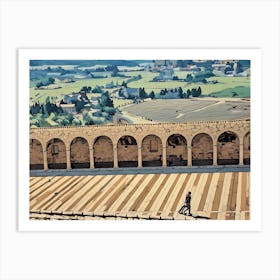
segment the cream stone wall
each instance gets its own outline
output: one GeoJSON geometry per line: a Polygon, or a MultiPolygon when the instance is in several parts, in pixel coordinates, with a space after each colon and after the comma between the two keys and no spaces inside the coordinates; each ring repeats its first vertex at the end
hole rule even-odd
{"type": "Polygon", "coordinates": [[[119,142],[117,148],[117,153],[118,161],[138,161],[138,146],[136,145],[121,145],[119,142]]]}
{"type": "MultiPolygon", "coordinates": [[[[248,146],[249,140],[243,137],[250,132],[250,120],[237,120],[235,121],[219,121],[199,122],[177,123],[134,124],[110,125],[103,125],[76,127],[30,128],[30,139],[36,139],[42,144],[44,158],[43,159],[44,169],[48,170],[48,163],[53,162],[67,162],[67,168],[71,169],[71,159],[76,160],[74,150],[70,158],[70,152],[72,142],[76,137],[82,137],[87,140],[89,147],[90,168],[95,168],[93,158],[97,160],[114,162],[114,167],[118,168],[118,155],[122,161],[128,153],[122,149],[118,151],[118,142],[120,138],[126,135],[131,135],[137,140],[137,153],[138,167],[142,167],[142,161],[159,159],[162,154],[162,165],[167,166],[167,156],[171,154],[176,150],[176,156],[182,154],[184,159],[188,158],[188,166],[192,166],[192,157],[201,157],[206,155],[208,158],[213,152],[213,165],[217,165],[217,158],[222,155],[225,156],[231,154],[239,157],[239,164],[243,164],[244,152],[246,150],[245,156],[249,156],[248,146]],[[226,149],[219,149],[219,156],[218,153],[218,136],[227,131],[235,133],[238,137],[239,142],[234,146],[228,144],[226,149]],[[171,151],[167,144],[168,137],[174,134],[180,134],[185,138],[188,145],[186,151],[183,147],[177,146],[171,151]],[[65,155],[53,156],[49,153],[47,158],[47,143],[54,138],[59,138],[65,145],[60,143],[59,148],[59,152],[65,155]],[[211,145],[207,142],[202,142],[200,146],[196,144],[196,135],[203,133],[214,139],[211,145]],[[152,138],[157,142],[159,151],[151,152],[150,147],[152,138]],[[151,137],[149,141],[146,139],[143,143],[143,139],[150,135],[155,135],[159,138],[151,137]],[[102,136],[95,144],[95,139],[102,136]]],[[[30,145],[30,152],[31,162],[35,161],[34,157],[37,153],[35,148],[30,145]]],[[[136,160],[136,149],[131,147],[130,157],[136,160]]]]}
{"type": "Polygon", "coordinates": [[[67,163],[66,156],[66,148],[64,142],[61,140],[56,138],[49,140],[49,141],[47,145],[47,161],[49,165],[54,165],[56,166],[61,164],[65,164],[67,163]]]}
{"type": "Polygon", "coordinates": [[[144,138],[142,144],[142,160],[145,161],[154,161],[161,160],[162,158],[162,143],[159,137],[154,135],[150,135],[144,138]]]}
{"type": "Polygon", "coordinates": [[[89,149],[89,145],[86,139],[80,137],[76,137],[72,142],[70,148],[70,155],[71,163],[89,163],[90,161],[89,149]]]}
{"type": "Polygon", "coordinates": [[[34,167],[36,166],[34,165],[42,165],[43,163],[43,148],[41,144],[38,140],[32,139],[30,139],[30,165],[34,167]]]}
{"type": "Polygon", "coordinates": [[[244,143],[243,147],[244,151],[244,159],[249,159],[250,157],[250,133],[247,133],[244,137],[244,143]]]}
{"type": "Polygon", "coordinates": [[[112,162],[114,161],[113,150],[113,145],[112,141],[109,138],[102,136],[98,138],[94,145],[94,157],[96,162],[112,162]]]}

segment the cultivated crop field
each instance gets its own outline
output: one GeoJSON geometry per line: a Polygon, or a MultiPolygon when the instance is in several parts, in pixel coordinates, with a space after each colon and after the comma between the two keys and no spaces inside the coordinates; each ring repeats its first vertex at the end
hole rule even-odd
{"type": "Polygon", "coordinates": [[[201,99],[189,99],[155,100],[146,101],[142,103],[130,105],[122,109],[123,115],[127,114],[137,116],[140,120],[142,118],[157,122],[179,122],[196,121],[219,120],[229,120],[250,118],[250,102],[248,101],[238,99],[233,101],[218,100],[212,99],[214,100],[199,98],[201,99]]]}

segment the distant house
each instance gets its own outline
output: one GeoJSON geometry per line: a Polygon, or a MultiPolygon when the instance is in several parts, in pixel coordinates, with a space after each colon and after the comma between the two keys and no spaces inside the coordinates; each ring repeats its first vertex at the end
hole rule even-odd
{"type": "Polygon", "coordinates": [[[95,97],[91,97],[91,104],[97,106],[95,105],[99,105],[99,100],[98,99],[100,98],[93,96],[95,97]]]}
{"type": "Polygon", "coordinates": [[[64,112],[73,113],[77,112],[76,111],[75,104],[60,104],[61,107],[64,112]]]}
{"type": "Polygon", "coordinates": [[[118,92],[118,96],[116,97],[122,98],[120,97],[128,98],[132,98],[139,97],[139,89],[137,88],[131,88],[121,87],[118,92]]]}
{"type": "Polygon", "coordinates": [[[157,81],[165,81],[172,80],[174,75],[174,71],[172,67],[165,67],[161,69],[160,72],[159,76],[157,76],[152,80],[157,81]]]}
{"type": "Polygon", "coordinates": [[[68,95],[64,95],[63,98],[64,103],[68,103],[69,104],[73,102],[78,100],[78,94],[66,94],[68,95]]]}

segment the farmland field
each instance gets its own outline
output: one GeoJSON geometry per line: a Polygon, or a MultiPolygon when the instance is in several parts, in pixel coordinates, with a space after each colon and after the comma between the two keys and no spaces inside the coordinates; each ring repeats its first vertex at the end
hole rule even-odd
{"type": "Polygon", "coordinates": [[[138,104],[134,104],[121,108],[123,115],[136,116],[141,120],[141,118],[147,119],[156,122],[180,122],[197,121],[218,120],[222,120],[245,119],[250,118],[250,102],[248,101],[238,99],[234,100],[223,100],[207,98],[206,99],[200,98],[198,99],[187,99],[151,100],[138,104]]]}
{"type": "MultiPolygon", "coordinates": [[[[128,83],[128,87],[135,88],[144,87],[147,93],[153,92],[158,93],[163,89],[169,89],[181,87],[185,92],[189,89],[196,88],[200,86],[202,90],[202,95],[208,95],[212,93],[219,97],[231,97],[233,92],[237,92],[238,97],[250,97],[250,77],[232,77],[228,76],[224,77],[216,77],[208,78],[209,83],[205,84],[201,83],[188,83],[184,81],[176,81],[154,82],[152,81],[154,77],[158,76],[159,73],[142,71],[123,72],[126,76],[136,76],[141,75],[141,79],[134,81],[128,83]],[[217,81],[217,83],[212,83],[213,79],[217,81]],[[222,91],[226,90],[226,92],[222,91]]],[[[100,86],[104,86],[112,81],[116,85],[121,85],[123,81],[127,81],[130,77],[107,77],[109,78],[80,79],[72,83],[68,83],[56,82],[56,86],[61,88],[51,89],[34,89],[35,82],[31,80],[30,89],[30,103],[39,102],[44,102],[47,96],[52,97],[57,97],[57,99],[61,99],[64,94],[69,94],[73,92],[77,92],[84,86],[90,86],[93,88],[98,85],[100,86]]],[[[175,71],[175,75],[184,79],[189,72],[185,71],[175,71]]]]}

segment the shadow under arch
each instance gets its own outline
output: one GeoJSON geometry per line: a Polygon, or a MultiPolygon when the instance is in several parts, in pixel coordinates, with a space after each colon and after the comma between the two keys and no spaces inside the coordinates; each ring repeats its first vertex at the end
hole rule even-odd
{"type": "Polygon", "coordinates": [[[94,149],[94,164],[95,168],[112,168],[114,165],[114,160],[113,143],[111,139],[107,136],[100,136],[95,139],[93,147],[94,149]]]}
{"type": "Polygon", "coordinates": [[[195,135],[192,140],[192,165],[195,166],[200,166],[213,165],[213,142],[212,138],[209,134],[205,133],[200,133],[196,135],[195,135]]]}
{"type": "Polygon", "coordinates": [[[250,165],[250,132],[247,132],[244,137],[243,142],[243,163],[246,165],[250,165]]]}
{"type": "Polygon", "coordinates": [[[70,155],[71,167],[72,169],[79,168],[90,168],[90,159],[89,146],[88,142],[85,138],[81,137],[77,137],[73,139],[70,145],[70,155]]]}
{"type": "Polygon", "coordinates": [[[161,138],[153,134],[149,135],[145,136],[142,141],[142,165],[143,167],[147,167],[162,166],[162,158],[163,150],[161,138]]]}
{"type": "Polygon", "coordinates": [[[231,131],[225,131],[219,135],[217,143],[217,161],[218,165],[235,165],[239,164],[239,139],[237,134],[231,131]]]}
{"type": "Polygon", "coordinates": [[[29,146],[30,162],[30,170],[43,170],[44,168],[43,149],[43,147],[40,141],[36,139],[30,139],[29,142],[30,142],[29,146]]]}
{"type": "Polygon", "coordinates": [[[47,144],[47,157],[48,169],[66,169],[67,167],[66,152],[66,148],[65,144],[61,139],[57,138],[52,138],[54,139],[49,140],[47,144]]]}
{"type": "Polygon", "coordinates": [[[185,137],[180,134],[173,134],[168,137],[166,145],[167,165],[168,166],[187,166],[188,153],[187,142],[185,137]]]}
{"type": "Polygon", "coordinates": [[[118,166],[121,167],[137,167],[138,165],[138,147],[137,142],[135,138],[129,135],[126,135],[119,138],[117,145],[117,150],[118,166]]]}

